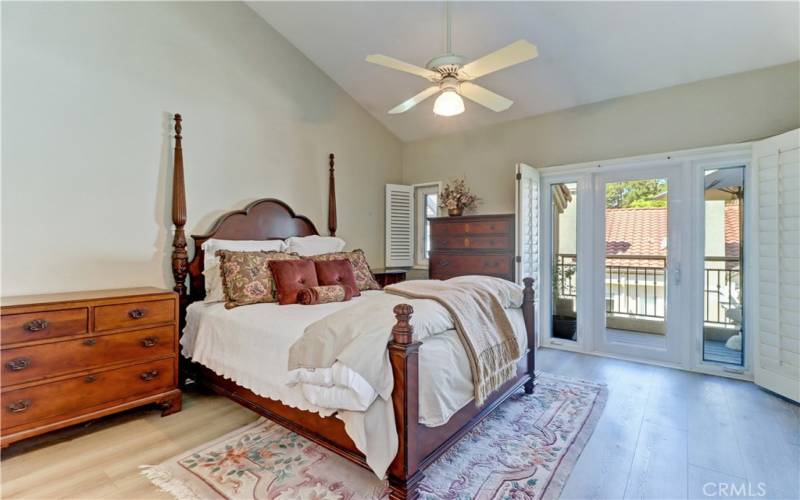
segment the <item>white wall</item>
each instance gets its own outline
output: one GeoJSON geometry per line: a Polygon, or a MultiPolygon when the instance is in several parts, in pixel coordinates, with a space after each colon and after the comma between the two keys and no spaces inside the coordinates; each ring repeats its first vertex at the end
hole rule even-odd
{"type": "Polygon", "coordinates": [[[582,106],[566,110],[477,129],[467,132],[407,143],[403,147],[403,180],[407,184],[430,181],[448,181],[457,176],[466,176],[467,182],[482,200],[477,213],[513,212],[514,206],[514,170],[516,162],[525,162],[536,168],[748,141],[777,134],[800,127],[800,62],[698,82],[582,106]]]}
{"type": "Polygon", "coordinates": [[[327,189],[327,154],[336,152],[340,234],[353,247],[364,248],[373,266],[383,264],[383,184],[401,181],[400,143],[305,57],[245,5],[238,3],[2,3],[2,295],[147,285],[172,287],[169,260],[171,236],[170,209],[171,170],[170,113],[179,112],[184,115],[184,149],[189,233],[203,233],[218,215],[260,197],[278,197],[312,219],[322,233],[326,231],[327,189]]]}
{"type": "MultiPolygon", "coordinates": [[[[725,201],[721,200],[704,200],[705,223],[704,236],[704,255],[708,257],[726,257],[725,224],[725,201]]],[[[724,262],[719,262],[717,267],[724,268],[725,266],[724,262]]],[[[706,263],[706,267],[714,267],[708,265],[713,263],[706,263]]]]}

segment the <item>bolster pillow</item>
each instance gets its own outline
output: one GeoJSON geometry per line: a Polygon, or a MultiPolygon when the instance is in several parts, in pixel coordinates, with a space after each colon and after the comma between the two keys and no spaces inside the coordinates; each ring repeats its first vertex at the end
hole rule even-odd
{"type": "Polygon", "coordinates": [[[335,302],[341,302],[350,300],[356,290],[349,286],[337,285],[329,285],[327,286],[317,286],[302,289],[297,292],[297,303],[305,305],[311,305],[335,302]]]}

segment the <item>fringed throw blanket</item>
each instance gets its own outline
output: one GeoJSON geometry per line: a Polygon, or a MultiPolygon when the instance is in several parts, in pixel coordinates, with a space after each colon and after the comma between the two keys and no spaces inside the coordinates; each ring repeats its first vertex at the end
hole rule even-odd
{"type": "Polygon", "coordinates": [[[522,303],[522,288],[508,281],[487,277],[470,276],[457,278],[442,282],[425,280],[404,282],[402,286],[394,285],[385,289],[389,293],[376,296],[330,315],[308,326],[300,339],[292,345],[289,355],[289,369],[305,369],[328,368],[338,361],[357,373],[369,383],[384,400],[390,400],[393,384],[387,346],[395,320],[392,308],[399,303],[408,303],[415,309],[410,322],[414,328],[414,339],[418,340],[456,328],[470,358],[476,404],[481,405],[489,394],[514,376],[514,363],[521,355],[520,348],[503,308],[519,308],[522,303]]]}
{"type": "Polygon", "coordinates": [[[453,319],[455,328],[468,356],[473,380],[475,401],[478,406],[482,405],[489,395],[514,377],[516,373],[516,362],[522,354],[512,326],[504,310],[508,307],[520,307],[522,300],[522,288],[515,284],[498,278],[478,276],[467,276],[444,281],[434,280],[412,280],[388,286],[384,290],[388,293],[412,299],[427,299],[435,301],[447,309],[453,319]]]}

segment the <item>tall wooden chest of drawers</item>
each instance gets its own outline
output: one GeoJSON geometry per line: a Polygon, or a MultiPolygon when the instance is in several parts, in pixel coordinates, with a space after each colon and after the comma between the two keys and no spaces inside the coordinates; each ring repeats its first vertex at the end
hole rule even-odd
{"type": "Polygon", "coordinates": [[[0,439],[3,447],[22,439],[134,407],[153,403],[161,406],[163,416],[181,409],[181,393],[178,387],[178,296],[173,292],[150,287],[3,298],[0,310],[0,350],[2,357],[0,439]]]}
{"type": "Polygon", "coordinates": [[[515,217],[512,213],[498,215],[483,215],[430,218],[431,228],[431,252],[429,258],[429,278],[434,279],[447,279],[452,277],[472,274],[494,276],[513,281],[515,277],[515,217]]]}

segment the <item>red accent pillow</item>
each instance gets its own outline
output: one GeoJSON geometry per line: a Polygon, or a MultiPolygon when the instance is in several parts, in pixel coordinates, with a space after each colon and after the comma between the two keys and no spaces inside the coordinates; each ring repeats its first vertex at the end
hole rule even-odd
{"type": "Polygon", "coordinates": [[[278,301],[280,305],[292,304],[297,303],[297,292],[305,288],[318,286],[317,277],[313,261],[303,260],[292,260],[278,261],[274,260],[269,262],[269,267],[276,285],[278,301]]]}
{"type": "Polygon", "coordinates": [[[320,286],[328,286],[333,285],[348,286],[354,289],[353,296],[360,296],[360,292],[357,287],[355,275],[353,266],[348,259],[336,259],[338,260],[320,261],[314,261],[317,278],[320,286]]]}

